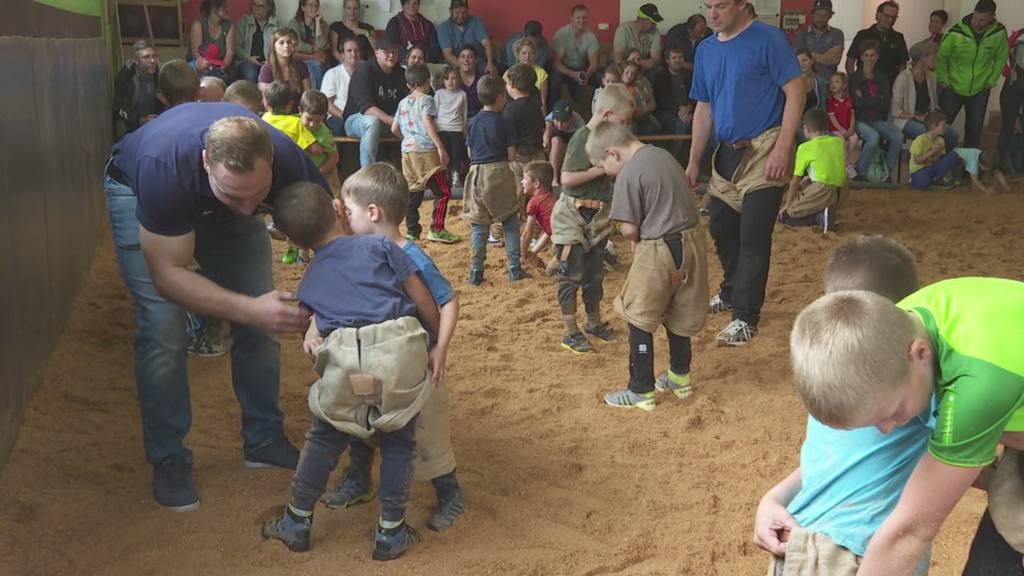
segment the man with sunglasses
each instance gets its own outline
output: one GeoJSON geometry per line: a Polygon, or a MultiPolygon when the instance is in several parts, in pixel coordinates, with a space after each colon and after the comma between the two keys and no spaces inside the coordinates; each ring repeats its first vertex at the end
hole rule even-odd
{"type": "Polygon", "coordinates": [[[145,456],[154,467],[154,497],[160,505],[179,511],[196,509],[199,499],[192,482],[192,452],[183,445],[192,421],[186,367],[185,310],[230,321],[233,387],[241,407],[244,466],[295,468],[299,453],[283,433],[283,415],[278,405],[280,346],[270,333],[301,333],[308,327],[309,313],[296,305],[294,294],[274,289],[270,241],[259,210],[279,190],[298,181],[313,181],[330,190],[325,180],[306,154],[283,133],[270,128],[249,110],[232,103],[188,103],[172,108],[116,144],[106,170],[105,187],[113,237],[121,274],[135,301],[134,370],[142,416],[145,456]],[[192,270],[193,259],[203,268],[202,276],[192,270]]]}
{"type": "Polygon", "coordinates": [[[878,70],[886,75],[890,79],[894,79],[906,66],[909,59],[908,50],[904,36],[893,28],[899,16],[899,6],[897,2],[887,1],[880,4],[876,10],[876,24],[857,33],[848,51],[845,67],[847,74],[851,75],[861,67],[861,47],[865,41],[872,40],[879,43],[880,49],[880,56],[877,66],[878,70]]]}

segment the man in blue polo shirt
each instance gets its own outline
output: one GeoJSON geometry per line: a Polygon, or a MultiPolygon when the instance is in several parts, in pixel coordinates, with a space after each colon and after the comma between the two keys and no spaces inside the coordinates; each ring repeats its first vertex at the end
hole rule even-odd
{"type": "Polygon", "coordinates": [[[121,273],[136,303],[134,366],[142,417],[146,458],[154,467],[154,496],[158,503],[176,511],[196,509],[199,499],[192,482],[192,452],[182,444],[192,422],[186,367],[185,310],[231,321],[233,386],[241,407],[245,466],[295,468],[299,453],[283,434],[283,415],[278,405],[280,346],[269,332],[304,332],[310,315],[295,305],[293,294],[273,289],[270,240],[261,217],[254,214],[278,190],[298,181],[313,181],[328,189],[322,175],[305,153],[288,138],[243,107],[230,103],[193,103],[176,106],[123,139],[114,147],[104,182],[114,242],[121,273]],[[203,276],[191,270],[193,259],[202,266],[203,276]]]}
{"type": "Polygon", "coordinates": [[[799,65],[785,35],[778,29],[752,20],[745,9],[747,0],[704,0],[711,27],[716,34],[701,42],[697,49],[690,97],[695,103],[690,154],[686,171],[691,187],[697,187],[701,159],[710,136],[713,122],[718,143],[709,190],[710,229],[724,273],[720,289],[709,305],[712,313],[732,311],[732,320],[715,338],[719,345],[742,346],[756,335],[770,264],[772,233],[791,163],[796,132],[804,108],[805,92],[801,82],[799,65]]]}
{"type": "Polygon", "coordinates": [[[486,57],[478,62],[478,68],[484,70],[487,74],[498,75],[499,71],[495,63],[494,49],[488,33],[482,21],[479,17],[469,14],[468,0],[451,0],[450,7],[450,18],[440,23],[437,27],[437,37],[445,61],[455,67],[459,67],[458,56],[464,46],[471,45],[476,49],[478,54],[482,54],[486,57]]]}

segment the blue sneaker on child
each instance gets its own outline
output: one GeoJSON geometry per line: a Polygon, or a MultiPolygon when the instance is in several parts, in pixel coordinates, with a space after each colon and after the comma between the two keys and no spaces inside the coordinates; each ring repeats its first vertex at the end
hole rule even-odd
{"type": "Polygon", "coordinates": [[[287,505],[284,511],[280,517],[267,521],[263,526],[261,532],[264,539],[276,539],[285,544],[287,548],[293,552],[305,552],[310,549],[311,517],[298,518],[289,513],[287,505]]]}
{"type": "Polygon", "coordinates": [[[379,561],[388,561],[398,558],[419,541],[419,535],[415,530],[408,526],[404,518],[397,527],[385,528],[379,520],[376,530],[372,558],[379,561]]]}

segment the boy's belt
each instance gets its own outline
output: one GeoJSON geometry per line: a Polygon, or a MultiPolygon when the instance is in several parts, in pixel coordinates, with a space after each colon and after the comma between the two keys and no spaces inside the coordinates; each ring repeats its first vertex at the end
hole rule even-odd
{"type": "Polygon", "coordinates": [[[598,200],[577,198],[573,200],[574,206],[578,209],[583,208],[587,208],[596,210],[600,210],[605,207],[605,203],[598,200]]]}
{"type": "Polygon", "coordinates": [[[731,143],[722,142],[721,145],[727,148],[734,150],[743,150],[750,147],[752,141],[749,139],[744,139],[731,143]]]}

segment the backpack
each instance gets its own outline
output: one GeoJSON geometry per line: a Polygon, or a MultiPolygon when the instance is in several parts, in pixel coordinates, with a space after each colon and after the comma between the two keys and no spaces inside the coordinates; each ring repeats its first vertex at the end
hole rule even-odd
{"type": "Polygon", "coordinates": [[[890,173],[886,163],[883,150],[880,146],[874,152],[870,160],[867,171],[864,177],[868,182],[876,184],[882,183],[888,180],[890,173]]]}

